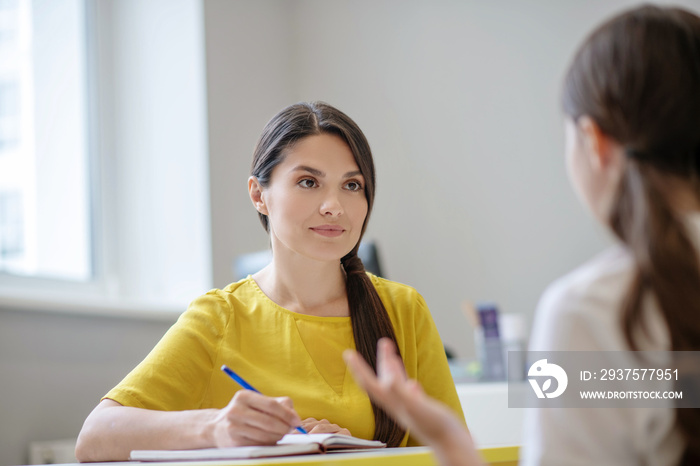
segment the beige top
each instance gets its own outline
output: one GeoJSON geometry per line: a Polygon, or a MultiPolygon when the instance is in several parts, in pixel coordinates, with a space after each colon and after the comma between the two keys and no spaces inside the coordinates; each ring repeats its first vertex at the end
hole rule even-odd
{"type": "MultiPolygon", "coordinates": [[[[685,443],[675,425],[675,413],[673,408],[622,408],[616,409],[543,408],[526,410],[521,465],[610,465],[618,466],[647,464],[660,466],[677,464],[685,448],[685,443]]],[[[629,349],[621,327],[622,301],[631,282],[634,263],[629,252],[621,245],[607,250],[574,271],[553,283],[543,295],[537,309],[530,350],[535,351],[624,351],[629,349]]],[[[641,350],[670,350],[670,340],[667,327],[654,300],[649,296],[643,302],[643,315],[651,334],[637,338],[641,350]]],[[[700,251],[700,213],[688,217],[689,232],[700,251]]]]}

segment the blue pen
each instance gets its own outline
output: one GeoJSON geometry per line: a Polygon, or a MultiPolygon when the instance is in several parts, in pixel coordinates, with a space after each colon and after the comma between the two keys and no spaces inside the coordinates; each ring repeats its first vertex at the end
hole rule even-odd
{"type": "MultiPolygon", "coordinates": [[[[226,365],[222,365],[221,370],[229,376],[236,382],[245,389],[260,393],[259,391],[252,386],[241,377],[228,367],[226,365]]],[[[303,427],[299,426],[295,429],[303,434],[309,434],[303,427]]]]}

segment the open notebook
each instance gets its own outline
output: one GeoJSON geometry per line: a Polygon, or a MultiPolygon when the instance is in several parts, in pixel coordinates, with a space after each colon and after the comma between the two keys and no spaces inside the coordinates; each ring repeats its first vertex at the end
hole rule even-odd
{"type": "Polygon", "coordinates": [[[130,460],[137,461],[218,460],[249,458],[255,458],[322,453],[332,450],[354,450],[383,448],[387,445],[379,441],[373,441],[337,434],[287,434],[274,446],[260,446],[216,448],[185,450],[135,450],[131,452],[130,460]]]}

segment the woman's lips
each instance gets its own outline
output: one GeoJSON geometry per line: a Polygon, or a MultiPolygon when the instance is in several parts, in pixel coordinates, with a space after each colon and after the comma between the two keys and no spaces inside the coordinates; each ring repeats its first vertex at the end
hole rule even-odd
{"type": "Polygon", "coordinates": [[[337,225],[321,225],[323,226],[312,227],[311,230],[320,235],[328,237],[337,237],[343,234],[345,230],[341,227],[337,225]]]}

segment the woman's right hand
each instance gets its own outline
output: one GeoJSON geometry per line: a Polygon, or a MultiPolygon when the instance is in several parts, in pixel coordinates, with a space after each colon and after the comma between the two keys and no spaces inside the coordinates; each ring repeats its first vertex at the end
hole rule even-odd
{"type": "Polygon", "coordinates": [[[238,390],[227,406],[219,411],[213,420],[213,435],[215,447],[223,447],[253,445],[273,445],[292,429],[303,424],[293,408],[292,400],[287,397],[271,398],[250,390],[238,390]]]}
{"type": "Polygon", "coordinates": [[[292,428],[301,425],[301,420],[295,411],[289,398],[271,398],[249,390],[239,390],[224,409],[200,409],[180,411],[163,411],[123,406],[119,403],[110,399],[103,399],[87,418],[78,438],[75,456],[82,462],[127,461],[132,450],[166,450],[274,444],[292,428]]]}

